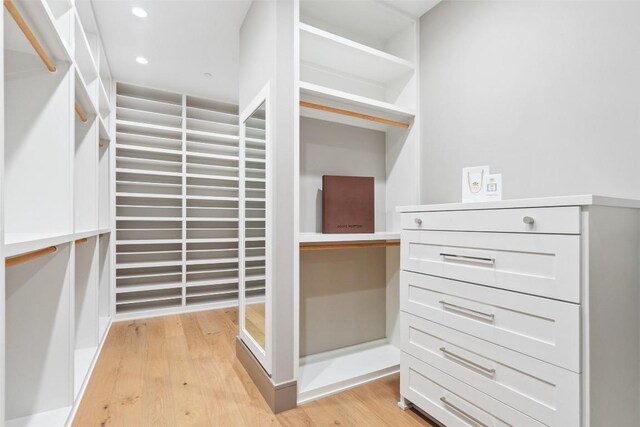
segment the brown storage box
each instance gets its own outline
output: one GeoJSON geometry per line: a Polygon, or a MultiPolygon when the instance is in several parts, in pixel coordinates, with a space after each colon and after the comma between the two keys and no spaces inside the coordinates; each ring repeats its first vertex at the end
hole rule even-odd
{"type": "Polygon", "coordinates": [[[374,177],[337,176],[323,175],[323,233],[374,233],[375,229],[374,196],[374,177]]]}

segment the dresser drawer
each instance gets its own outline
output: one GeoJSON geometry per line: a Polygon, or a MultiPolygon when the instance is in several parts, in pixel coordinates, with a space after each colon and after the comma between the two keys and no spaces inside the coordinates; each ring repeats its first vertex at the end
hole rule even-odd
{"type": "Polygon", "coordinates": [[[544,427],[542,423],[524,414],[431,366],[417,359],[406,353],[402,352],[401,357],[401,394],[407,399],[435,419],[448,427],[544,427]]]}
{"type": "Polygon", "coordinates": [[[403,213],[401,217],[401,228],[419,230],[506,232],[521,233],[572,234],[580,234],[580,207],[576,206],[568,207],[536,208],[503,209],[485,210],[450,211],[403,213]]]}
{"type": "Polygon", "coordinates": [[[542,298],[415,273],[401,271],[400,298],[401,310],[516,351],[576,372],[580,372],[580,305],[542,298]]]}
{"type": "Polygon", "coordinates": [[[402,350],[438,369],[549,426],[578,426],[580,418],[580,374],[575,373],[435,323],[406,313],[401,313],[401,328],[402,350]]]}
{"type": "Polygon", "coordinates": [[[499,288],[578,303],[580,299],[580,235],[553,235],[465,232],[425,231],[413,231],[403,230],[401,245],[401,268],[405,270],[486,285],[499,288]]]}

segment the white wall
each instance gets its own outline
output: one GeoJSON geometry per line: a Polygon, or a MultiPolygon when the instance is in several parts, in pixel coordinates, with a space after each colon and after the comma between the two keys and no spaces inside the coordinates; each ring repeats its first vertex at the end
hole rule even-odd
{"type": "Polygon", "coordinates": [[[640,188],[637,177],[640,161],[640,1],[444,1],[421,18],[422,203],[461,201],[461,167],[490,164],[492,172],[503,173],[504,198],[514,198],[585,193],[640,198],[640,188]]]}
{"type": "Polygon", "coordinates": [[[322,233],[322,175],[370,176],[375,178],[375,230],[385,231],[386,208],[385,195],[386,182],[385,159],[385,134],[377,131],[308,118],[300,118],[300,231],[322,233]]]}

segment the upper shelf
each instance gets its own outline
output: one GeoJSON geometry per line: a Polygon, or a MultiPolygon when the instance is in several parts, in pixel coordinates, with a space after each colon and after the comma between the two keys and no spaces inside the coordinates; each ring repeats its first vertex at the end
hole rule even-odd
{"type": "Polygon", "coordinates": [[[301,102],[319,104],[334,109],[346,110],[356,114],[351,115],[313,108],[301,108],[300,112],[301,116],[351,125],[385,132],[390,126],[409,127],[416,115],[412,110],[389,103],[310,83],[300,81],[299,85],[301,102]]]}
{"type": "MultiPolygon", "coordinates": [[[[72,56],[67,42],[60,33],[56,27],[54,15],[48,5],[46,1],[28,1],[24,2],[13,2],[13,4],[18,11],[45,51],[54,61],[72,62],[72,56]]],[[[5,31],[4,42],[7,49],[24,53],[35,54],[34,49],[29,43],[26,37],[7,12],[4,19],[5,25],[5,31]]]]}
{"type": "Polygon", "coordinates": [[[414,65],[409,61],[317,28],[300,22],[300,60],[317,68],[329,69],[383,85],[409,74],[414,71],[414,65]]]}

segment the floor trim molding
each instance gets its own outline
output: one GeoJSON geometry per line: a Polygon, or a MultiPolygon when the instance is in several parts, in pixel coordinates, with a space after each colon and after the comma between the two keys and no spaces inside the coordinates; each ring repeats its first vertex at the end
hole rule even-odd
{"type": "Polygon", "coordinates": [[[297,407],[297,381],[291,381],[286,383],[275,385],[269,376],[241,339],[236,336],[236,357],[245,369],[255,384],[268,405],[274,413],[282,412],[297,407]]]}

